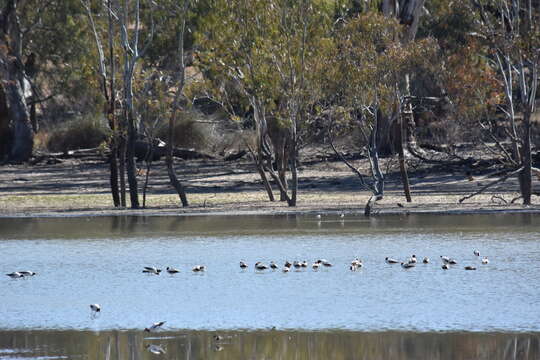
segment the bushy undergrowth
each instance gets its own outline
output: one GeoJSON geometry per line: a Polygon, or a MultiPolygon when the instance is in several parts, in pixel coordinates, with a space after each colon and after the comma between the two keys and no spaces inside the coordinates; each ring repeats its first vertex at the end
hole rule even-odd
{"type": "MultiPolygon", "coordinates": [[[[189,148],[193,148],[199,150],[203,150],[209,147],[213,141],[212,140],[212,130],[210,125],[197,122],[202,118],[197,112],[185,111],[178,115],[174,130],[174,145],[178,147],[189,148]]],[[[157,130],[157,137],[166,142],[168,139],[168,123],[164,122],[157,130]]]]}
{"type": "Polygon", "coordinates": [[[103,119],[98,117],[84,117],[79,119],[73,120],[66,123],[57,129],[46,131],[40,136],[40,141],[44,144],[46,149],[52,152],[65,152],[76,149],[93,148],[100,146],[109,136],[110,132],[103,119]]]}

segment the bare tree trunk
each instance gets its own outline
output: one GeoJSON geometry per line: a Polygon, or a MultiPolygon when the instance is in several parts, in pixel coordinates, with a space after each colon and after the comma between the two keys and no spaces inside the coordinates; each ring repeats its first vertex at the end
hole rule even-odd
{"type": "Polygon", "coordinates": [[[522,159],[523,169],[519,175],[519,179],[521,194],[523,198],[523,205],[531,205],[532,185],[532,175],[531,142],[531,128],[530,119],[531,115],[528,109],[524,113],[524,120],[523,118],[524,126],[523,144],[522,153],[522,159]]]}
{"type": "Polygon", "coordinates": [[[177,55],[178,57],[178,74],[177,81],[178,85],[173,102],[173,107],[171,116],[169,118],[169,122],[166,161],[169,179],[171,184],[176,191],[184,208],[189,206],[189,204],[184,187],[178,179],[174,168],[173,159],[174,133],[175,129],[177,112],[179,107],[179,101],[182,94],[185,83],[184,41],[187,13],[189,6],[189,0],[184,0],[181,10],[181,25],[180,30],[177,35],[178,39],[177,55]]]}
{"type": "Polygon", "coordinates": [[[26,161],[31,157],[33,149],[33,134],[29,115],[27,111],[26,104],[22,87],[17,79],[13,79],[14,70],[9,70],[14,67],[11,63],[6,70],[4,61],[13,62],[13,60],[8,60],[1,56],[0,62],[4,62],[1,67],[3,73],[3,79],[2,83],[8,105],[8,111],[13,127],[13,143],[8,156],[8,161],[13,162],[22,162],[26,161]]]}
{"type": "Polygon", "coordinates": [[[174,169],[173,160],[174,129],[175,125],[176,115],[176,109],[175,109],[169,120],[169,125],[167,147],[167,154],[166,161],[169,179],[171,184],[176,191],[180,198],[183,207],[188,207],[189,205],[185,191],[184,187],[177,177],[174,169]]]}
{"type": "Polygon", "coordinates": [[[110,70],[109,89],[109,94],[108,98],[109,102],[109,125],[112,131],[110,146],[111,153],[110,158],[110,182],[111,190],[114,206],[118,208],[121,204],[118,183],[118,141],[118,129],[116,115],[116,69],[114,53],[114,31],[112,11],[112,0],[107,0],[108,14],[108,34],[110,70]]]}
{"type": "Polygon", "coordinates": [[[129,186],[131,208],[136,209],[140,207],[139,203],[138,194],[138,187],[136,175],[135,153],[135,149],[136,131],[134,123],[133,115],[130,109],[126,109],[126,114],[128,126],[127,141],[127,162],[126,167],[129,186]]]}
{"type": "Polygon", "coordinates": [[[293,145],[292,146],[290,158],[291,183],[291,195],[290,200],[288,203],[289,206],[293,207],[297,205],[298,181],[297,158],[296,135],[292,140],[293,145]]]}
{"type": "Polygon", "coordinates": [[[21,162],[26,161],[31,157],[33,149],[33,135],[32,128],[25,97],[24,84],[24,66],[21,59],[22,53],[22,33],[19,24],[19,19],[17,13],[17,0],[8,0],[1,11],[0,16],[0,68],[1,84],[3,88],[8,108],[8,113],[13,129],[13,143],[8,155],[7,160],[13,162],[21,162]]]}
{"type": "Polygon", "coordinates": [[[404,152],[405,143],[406,139],[405,139],[407,132],[407,124],[411,122],[409,119],[413,117],[412,105],[410,101],[410,95],[409,76],[408,74],[405,76],[406,80],[406,91],[407,99],[404,105],[403,112],[400,105],[400,112],[398,116],[399,122],[399,142],[398,153],[400,169],[404,191],[406,198],[407,202],[412,202],[410,191],[410,186],[407,171],[404,152]]]}
{"type": "Polygon", "coordinates": [[[121,134],[120,136],[119,149],[119,163],[120,185],[120,201],[122,207],[126,207],[126,181],[125,177],[126,171],[125,172],[126,158],[126,149],[125,128],[125,124],[119,129],[121,134]]]}

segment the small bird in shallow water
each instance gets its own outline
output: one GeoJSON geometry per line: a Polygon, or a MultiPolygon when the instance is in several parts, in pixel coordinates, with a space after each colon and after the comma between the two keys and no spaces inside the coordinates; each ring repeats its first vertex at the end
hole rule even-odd
{"type": "Polygon", "coordinates": [[[292,265],[293,264],[288,261],[286,261],[284,265],[286,267],[290,268],[292,265]]]}
{"type": "Polygon", "coordinates": [[[413,263],[408,263],[410,262],[404,263],[402,261],[401,265],[403,268],[408,269],[415,267],[415,264],[413,263]]]}
{"type": "Polygon", "coordinates": [[[472,266],[465,266],[465,268],[463,269],[468,270],[476,270],[476,267],[472,266]]]}
{"type": "Polygon", "coordinates": [[[97,316],[98,312],[99,314],[101,310],[101,306],[98,304],[93,304],[89,305],[90,308],[92,313],[92,317],[93,317],[97,316]]]}
{"type": "Polygon", "coordinates": [[[482,260],[482,264],[488,264],[489,262],[488,258],[485,256],[484,256],[482,260]]]}
{"type": "Polygon", "coordinates": [[[171,267],[167,267],[166,270],[168,273],[172,275],[173,274],[179,273],[180,271],[176,269],[171,267]]]}
{"type": "Polygon", "coordinates": [[[480,254],[478,250],[475,250],[473,251],[474,255],[479,256],[480,256],[480,254]]]}
{"type": "Polygon", "coordinates": [[[255,269],[261,271],[267,269],[269,269],[267,268],[269,267],[264,264],[260,262],[256,262],[258,263],[255,263],[255,269]]]}
{"type": "Polygon", "coordinates": [[[450,268],[450,266],[446,263],[442,265],[442,269],[445,270],[451,269],[450,268]]]}
{"type": "Polygon", "coordinates": [[[431,260],[427,257],[424,257],[423,262],[424,264],[428,264],[430,261],[431,260]]]}
{"type": "Polygon", "coordinates": [[[13,273],[5,274],[8,276],[13,279],[18,278],[22,278],[25,276],[18,272],[11,272],[13,273]]]}
{"type": "Polygon", "coordinates": [[[411,257],[411,258],[408,259],[408,263],[412,264],[416,264],[417,262],[416,254],[415,256],[414,253],[411,257]]]}
{"type": "Polygon", "coordinates": [[[155,267],[147,267],[145,266],[143,271],[141,272],[145,273],[159,275],[162,270],[155,267]]]}
{"type": "Polygon", "coordinates": [[[240,268],[243,269],[247,269],[248,267],[248,266],[245,262],[241,261],[240,262],[240,268]]]}
{"type": "Polygon", "coordinates": [[[445,263],[449,263],[450,259],[448,256],[443,256],[441,255],[440,257],[443,262],[445,263]]]}
{"type": "Polygon", "coordinates": [[[151,325],[151,326],[144,329],[144,331],[149,332],[153,331],[154,330],[158,329],[163,326],[166,322],[164,321],[159,321],[161,322],[156,322],[151,325]]]}
{"type": "Polygon", "coordinates": [[[312,265],[313,270],[318,270],[320,266],[320,264],[316,262],[315,261],[312,265]]]}
{"type": "Polygon", "coordinates": [[[454,259],[449,259],[448,263],[452,265],[456,265],[457,263],[458,262],[454,259]]]}
{"type": "Polygon", "coordinates": [[[91,304],[90,307],[91,310],[95,312],[100,312],[101,310],[101,308],[99,304],[91,304]]]}
{"type": "Polygon", "coordinates": [[[144,347],[150,352],[157,355],[165,354],[166,353],[162,346],[153,344],[149,344],[144,347]]]}
{"type": "Polygon", "coordinates": [[[272,261],[270,263],[270,267],[273,271],[274,270],[278,269],[278,266],[274,263],[276,262],[272,261]]]}
{"type": "Polygon", "coordinates": [[[207,268],[203,265],[197,265],[192,268],[193,273],[194,272],[204,272],[206,269],[207,268]]]}
{"type": "Polygon", "coordinates": [[[290,271],[290,267],[286,266],[283,266],[285,267],[281,270],[285,273],[286,273],[290,271]]]}
{"type": "Polygon", "coordinates": [[[399,263],[399,261],[395,259],[387,257],[386,256],[385,261],[386,263],[390,264],[394,264],[399,263]]]}

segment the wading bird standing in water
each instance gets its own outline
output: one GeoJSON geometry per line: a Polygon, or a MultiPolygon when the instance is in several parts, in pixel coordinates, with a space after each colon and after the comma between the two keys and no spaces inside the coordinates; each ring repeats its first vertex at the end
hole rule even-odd
{"type": "Polygon", "coordinates": [[[91,310],[91,317],[93,318],[97,317],[98,313],[100,313],[101,309],[101,306],[98,304],[92,304],[89,306],[91,310]]]}

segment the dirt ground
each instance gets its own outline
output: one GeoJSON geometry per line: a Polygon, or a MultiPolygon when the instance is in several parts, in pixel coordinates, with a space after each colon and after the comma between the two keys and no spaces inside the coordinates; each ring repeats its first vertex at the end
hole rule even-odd
{"type": "MultiPolygon", "coordinates": [[[[178,177],[186,186],[190,207],[182,208],[168,181],[166,169],[162,161],[155,162],[151,170],[146,200],[146,208],[138,210],[113,208],[108,183],[108,164],[102,160],[80,158],[64,159],[58,164],[16,165],[0,166],[0,216],[77,216],[138,214],[143,215],[214,214],[266,214],[331,212],[362,213],[371,193],[362,188],[358,179],[343,163],[323,154],[315,154],[305,160],[300,168],[298,206],[292,209],[284,201],[269,202],[253,163],[247,159],[230,162],[219,160],[177,160],[176,165],[178,177]]],[[[518,195],[519,188],[516,178],[512,178],[491,188],[485,193],[459,203],[460,198],[475,191],[497,178],[498,167],[494,166],[453,165],[437,163],[428,164],[411,157],[408,161],[412,195],[412,203],[406,203],[395,159],[383,159],[382,164],[386,174],[385,197],[374,206],[374,214],[435,212],[442,213],[524,211],[540,213],[540,200],[538,195],[533,195],[533,205],[525,207],[518,201],[511,203],[518,195]]],[[[352,161],[367,175],[369,165],[365,159],[352,161]]],[[[533,184],[535,194],[540,194],[540,185],[535,177],[533,184]]],[[[143,188],[144,176],[138,176],[139,188],[143,188]]],[[[142,205],[142,189],[140,201],[142,205]]]]}

